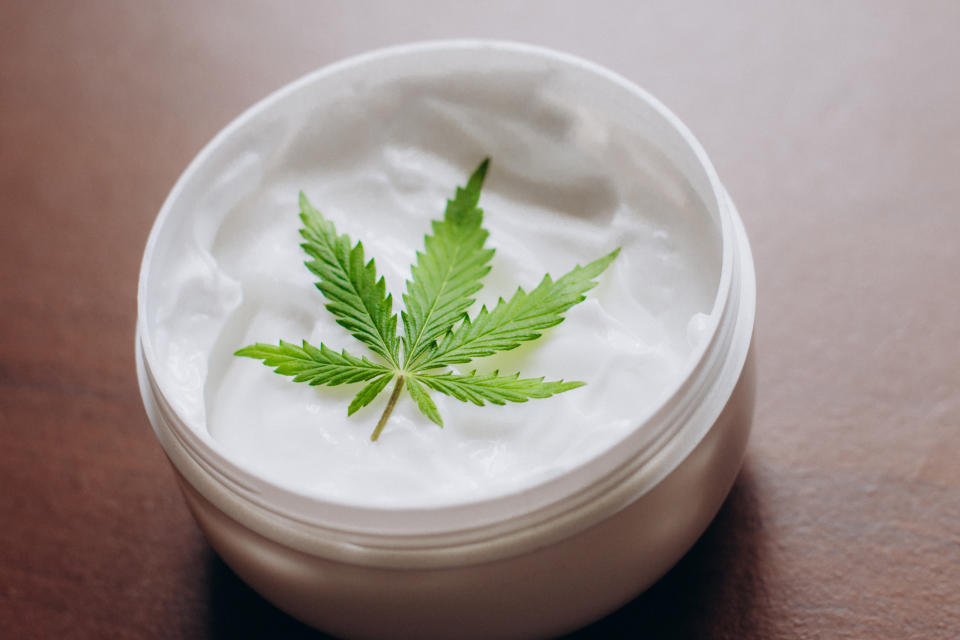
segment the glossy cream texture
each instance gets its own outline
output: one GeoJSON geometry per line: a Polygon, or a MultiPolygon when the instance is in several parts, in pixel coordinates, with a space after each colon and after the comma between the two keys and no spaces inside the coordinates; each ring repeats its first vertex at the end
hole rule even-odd
{"type": "Polygon", "coordinates": [[[529,487],[588,460],[635,429],[675,387],[706,334],[720,270],[718,230],[698,198],[663,152],[635,131],[628,112],[567,106],[565,78],[541,71],[515,74],[438,75],[409,80],[365,83],[286,110],[284,117],[268,120],[209,183],[192,212],[174,225],[151,265],[150,331],[157,371],[172,404],[188,423],[237,464],[278,485],[336,502],[368,506],[425,507],[483,499],[529,487]],[[464,368],[587,382],[586,387],[522,404],[476,407],[432,392],[446,426],[442,430],[420,415],[405,392],[378,443],[368,440],[391,389],[349,419],[346,407],[361,385],[330,388],[295,384],[256,361],[231,355],[249,343],[305,340],[377,358],[332,320],[299,248],[297,195],[301,188],[341,232],[361,240],[386,281],[399,313],[406,278],[432,218],[442,216],[445,200],[487,154],[493,160],[481,200],[494,257],[476,306],[509,296],[518,285],[530,290],[547,271],[555,277],[621,246],[621,253],[586,299],[540,339],[464,368]]]}

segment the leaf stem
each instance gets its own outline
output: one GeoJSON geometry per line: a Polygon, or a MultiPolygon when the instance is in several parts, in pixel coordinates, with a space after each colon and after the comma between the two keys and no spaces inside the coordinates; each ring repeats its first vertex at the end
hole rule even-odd
{"type": "Polygon", "coordinates": [[[371,436],[371,441],[377,441],[389,418],[393,410],[404,385],[404,380],[403,376],[398,376],[398,378],[384,411],[379,420],[371,436]]]}

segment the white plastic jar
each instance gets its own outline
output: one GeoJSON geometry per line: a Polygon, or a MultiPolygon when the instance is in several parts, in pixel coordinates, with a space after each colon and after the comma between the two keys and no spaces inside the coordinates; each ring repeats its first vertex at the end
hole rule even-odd
{"type": "Polygon", "coordinates": [[[553,635],[577,628],[619,607],[658,579],[690,548],[719,509],[739,470],[751,423],[754,382],[750,356],[756,304],[752,257],[740,218],[701,147],[678,119],[647,93],[605,69],[563,54],[523,45],[481,41],[455,41],[412,45],[375,52],[319,70],[275,92],[242,115],[205,147],[177,182],[159,214],[146,248],[140,277],[137,350],[138,373],[145,406],[158,439],[170,459],[191,510],[211,544],[236,573],[276,606],[323,630],[348,637],[524,637],[553,635]],[[325,96],[347,94],[360,108],[373,86],[440,73],[450,77],[480,74],[489,77],[546,74],[563,79],[555,99],[585,112],[607,108],[632,123],[634,136],[623,142],[652,167],[645,179],[656,181],[657,167],[669,165],[698,199],[704,228],[710,229],[720,259],[707,278],[716,283],[716,295],[682,374],[654,408],[613,445],[543,482],[460,503],[407,507],[381,507],[329,499],[271,480],[225,451],[194,412],[183,410],[182,391],[164,372],[157,350],[157,301],[168,284],[169,258],[189,234],[216,234],[217,219],[200,219],[210,198],[222,198],[222,176],[236,172],[238,159],[269,158],[275,140],[296,135],[290,122],[324,121],[325,96]]]}

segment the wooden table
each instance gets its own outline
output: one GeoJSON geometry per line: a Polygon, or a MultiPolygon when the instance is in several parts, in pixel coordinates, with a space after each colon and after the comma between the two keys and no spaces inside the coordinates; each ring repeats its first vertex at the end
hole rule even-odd
{"type": "Polygon", "coordinates": [[[310,69],[373,47],[435,37],[480,36],[522,40],[570,51],[615,69],[660,96],[699,136],[741,210],[753,243],[760,287],[758,348],[760,383],[754,433],[743,472],[714,524],[685,559],[646,595],[582,633],[657,638],[959,638],[960,634],[960,44],[960,3],[950,2],[569,3],[379,3],[85,2],[4,2],[0,12],[0,637],[168,638],[311,637],[313,633],[272,608],[241,583],[208,547],[188,514],[142,409],[134,376],[133,339],[138,264],[150,224],[175,178],[204,143],[246,105],[310,69]]]}

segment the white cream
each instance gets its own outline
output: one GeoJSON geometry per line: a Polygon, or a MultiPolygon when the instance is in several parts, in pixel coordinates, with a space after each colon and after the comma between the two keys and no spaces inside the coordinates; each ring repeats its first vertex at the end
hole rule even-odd
{"type": "Polygon", "coordinates": [[[514,74],[430,75],[411,80],[364,83],[288,109],[285,117],[258,123],[262,130],[210,181],[192,214],[168,233],[152,266],[150,331],[159,375],[177,411],[200,433],[205,429],[228,458],[268,480],[297,491],[346,504],[421,507],[478,500],[529,487],[588,460],[635,429],[672,390],[702,339],[715,295],[720,264],[718,230],[691,187],[662,152],[640,135],[629,114],[610,109],[567,106],[577,84],[547,71],[514,74]],[[478,407],[432,392],[446,426],[442,430],[421,416],[405,392],[378,443],[368,440],[390,390],[349,419],[345,409],[361,385],[330,388],[296,384],[255,361],[231,355],[249,343],[307,340],[377,359],[333,320],[306,267],[298,236],[297,195],[301,188],[341,232],[361,241],[385,277],[398,313],[415,253],[453,190],[486,154],[493,160],[480,202],[495,255],[476,307],[510,295],[517,285],[532,289],[546,271],[555,277],[621,246],[621,254],[567,319],[535,342],[464,367],[587,382],[586,387],[522,404],[478,407]]]}

